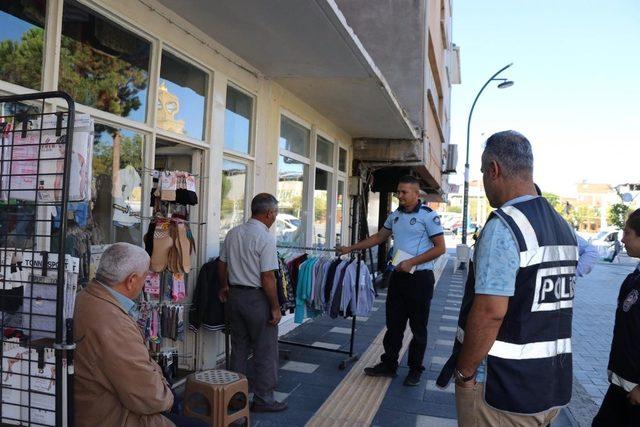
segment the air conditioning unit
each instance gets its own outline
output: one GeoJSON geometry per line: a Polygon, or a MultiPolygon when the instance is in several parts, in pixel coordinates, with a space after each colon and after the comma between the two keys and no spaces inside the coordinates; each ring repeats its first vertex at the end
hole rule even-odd
{"type": "Polygon", "coordinates": [[[447,174],[452,173],[456,173],[456,169],[458,161],[458,146],[455,144],[450,144],[448,147],[448,154],[444,172],[443,173],[447,174]]]}

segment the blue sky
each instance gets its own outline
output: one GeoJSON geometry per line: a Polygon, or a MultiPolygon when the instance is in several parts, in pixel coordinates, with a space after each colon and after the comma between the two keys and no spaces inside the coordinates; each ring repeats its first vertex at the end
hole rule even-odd
{"type": "Polygon", "coordinates": [[[515,81],[515,86],[503,90],[488,86],[478,102],[472,119],[471,136],[471,177],[479,177],[480,159],[483,141],[493,132],[511,128],[522,132],[532,142],[535,159],[535,178],[545,191],[565,193],[576,183],[584,180],[614,184],[630,181],[640,182],[640,1],[634,0],[454,0],[453,5],[453,41],[461,47],[461,64],[462,84],[454,86],[452,96],[452,143],[459,144],[458,174],[451,179],[459,184],[463,179],[467,119],[470,107],[477,92],[488,78],[505,64],[515,62],[503,75],[515,81]]]}

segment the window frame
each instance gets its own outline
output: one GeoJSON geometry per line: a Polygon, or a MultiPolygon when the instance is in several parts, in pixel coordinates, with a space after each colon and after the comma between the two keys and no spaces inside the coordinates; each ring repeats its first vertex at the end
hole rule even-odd
{"type": "Polygon", "coordinates": [[[154,116],[153,127],[158,134],[173,135],[173,138],[177,138],[193,144],[208,148],[210,147],[211,105],[210,95],[214,77],[214,72],[195,59],[182,54],[178,49],[173,47],[171,43],[163,40],[159,42],[157,57],[157,77],[155,81],[154,105],[153,103],[154,116]],[[195,138],[191,136],[172,132],[162,129],[157,126],[157,112],[158,93],[161,77],[162,56],[164,51],[189,65],[203,72],[206,78],[204,98],[204,103],[202,138],[195,138]]]}
{"type": "MultiPolygon", "coordinates": [[[[255,160],[256,144],[256,135],[257,99],[257,95],[243,88],[231,80],[227,80],[227,92],[229,87],[251,98],[252,100],[251,123],[251,127],[249,135],[249,150],[247,154],[236,150],[230,149],[225,147],[223,139],[222,143],[223,155],[229,155],[239,157],[253,161],[255,160]]],[[[226,98],[225,101],[225,114],[227,110],[226,107],[226,98]]],[[[225,121],[225,127],[226,125],[226,119],[225,121]]]]}
{"type": "MultiPolygon", "coordinates": [[[[250,196],[252,193],[252,185],[254,169],[254,162],[249,159],[224,153],[223,153],[220,173],[222,173],[224,166],[224,161],[229,161],[245,165],[247,168],[247,174],[244,191],[244,208],[243,221],[247,221],[250,217],[250,196]]],[[[219,229],[217,238],[222,242],[223,240],[220,235],[220,231],[219,229]]],[[[223,195],[220,187],[220,196],[223,195]]],[[[220,210],[221,212],[222,205],[220,205],[220,210]]],[[[219,201],[223,200],[221,196],[219,201]]],[[[220,221],[221,219],[221,213],[220,215],[220,221]]]]}

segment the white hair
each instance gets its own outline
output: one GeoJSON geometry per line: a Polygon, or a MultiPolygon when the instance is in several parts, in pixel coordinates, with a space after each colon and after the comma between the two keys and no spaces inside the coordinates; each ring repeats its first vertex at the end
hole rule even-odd
{"type": "Polygon", "coordinates": [[[108,286],[113,286],[123,281],[130,275],[134,273],[143,274],[147,272],[149,268],[150,258],[146,251],[142,248],[129,243],[120,242],[112,245],[102,254],[96,274],[95,279],[101,283],[108,286]]]}

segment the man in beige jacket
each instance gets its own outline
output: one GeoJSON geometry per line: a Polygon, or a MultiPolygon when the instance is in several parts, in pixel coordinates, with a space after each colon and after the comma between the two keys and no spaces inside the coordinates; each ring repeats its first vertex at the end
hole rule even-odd
{"type": "Polygon", "coordinates": [[[74,336],[77,346],[75,357],[75,424],[81,426],[174,426],[173,422],[162,414],[171,410],[174,398],[158,364],[150,357],[142,335],[134,319],[137,313],[136,300],[143,288],[145,275],[149,266],[149,256],[142,248],[126,243],[116,243],[104,252],[94,280],[77,297],[74,316],[74,336]]]}

